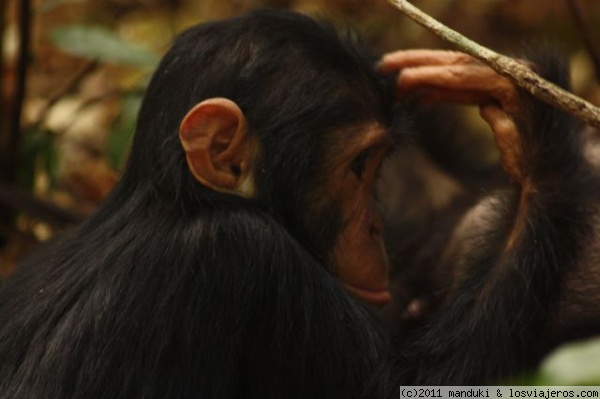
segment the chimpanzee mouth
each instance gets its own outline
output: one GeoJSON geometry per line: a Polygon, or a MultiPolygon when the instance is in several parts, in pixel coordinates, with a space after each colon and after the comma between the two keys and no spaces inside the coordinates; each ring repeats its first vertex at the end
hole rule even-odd
{"type": "Polygon", "coordinates": [[[388,303],[391,299],[391,295],[389,289],[386,287],[382,289],[378,290],[373,290],[355,286],[347,283],[343,283],[343,286],[355,297],[371,305],[375,306],[380,307],[388,303]]]}

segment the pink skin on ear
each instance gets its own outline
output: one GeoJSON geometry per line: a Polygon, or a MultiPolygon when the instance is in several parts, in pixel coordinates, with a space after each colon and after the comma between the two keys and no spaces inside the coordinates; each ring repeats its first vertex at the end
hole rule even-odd
{"type": "Polygon", "coordinates": [[[191,172],[198,181],[207,187],[215,191],[248,195],[247,180],[250,176],[253,153],[247,134],[247,123],[242,111],[233,101],[225,98],[211,98],[196,105],[184,117],[180,126],[180,139],[186,155],[187,162],[191,172]]]}

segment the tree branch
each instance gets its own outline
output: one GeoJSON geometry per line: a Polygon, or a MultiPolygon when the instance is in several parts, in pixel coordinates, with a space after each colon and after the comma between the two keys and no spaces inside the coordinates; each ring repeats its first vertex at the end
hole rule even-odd
{"type": "Polygon", "coordinates": [[[573,115],[579,118],[588,124],[600,129],[600,108],[596,107],[590,103],[575,95],[540,77],[524,65],[507,56],[502,55],[482,46],[444,25],[405,0],[387,0],[411,19],[444,40],[456,46],[461,50],[485,63],[502,75],[514,81],[516,85],[525,90],[538,99],[573,115]]]}
{"type": "MultiPolygon", "coordinates": [[[[6,9],[8,6],[8,2],[2,0],[0,3],[0,68],[2,72],[0,76],[0,115],[8,115],[9,111],[7,105],[8,102],[5,97],[6,74],[5,71],[6,67],[4,63],[4,35],[6,23],[5,21],[6,15],[6,9]]],[[[4,138],[8,136],[7,130],[8,126],[4,117],[0,122],[0,154],[4,153],[3,145],[5,140],[4,138]]],[[[2,163],[0,160],[0,166],[2,163]]]]}
{"type": "Polygon", "coordinates": [[[13,112],[11,118],[11,133],[9,142],[7,155],[8,159],[7,164],[8,169],[6,179],[9,182],[13,183],[16,178],[17,166],[19,159],[19,147],[21,139],[21,119],[26,91],[26,87],[27,71],[30,58],[31,17],[31,0],[21,0],[19,12],[19,43],[20,47],[17,65],[17,78],[15,91],[13,112]]]}
{"type": "Polygon", "coordinates": [[[9,207],[17,211],[21,211],[29,215],[40,219],[54,226],[62,226],[76,224],[84,220],[85,216],[76,212],[62,208],[51,202],[40,199],[25,191],[21,190],[14,186],[5,184],[0,181],[0,205],[9,207]]]}

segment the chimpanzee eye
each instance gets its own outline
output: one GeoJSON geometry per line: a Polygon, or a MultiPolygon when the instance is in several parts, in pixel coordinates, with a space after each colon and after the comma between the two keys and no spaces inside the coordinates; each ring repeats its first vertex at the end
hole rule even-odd
{"type": "Polygon", "coordinates": [[[350,169],[360,181],[361,180],[365,171],[368,159],[371,151],[367,150],[362,152],[352,161],[350,165],[350,169]]]}

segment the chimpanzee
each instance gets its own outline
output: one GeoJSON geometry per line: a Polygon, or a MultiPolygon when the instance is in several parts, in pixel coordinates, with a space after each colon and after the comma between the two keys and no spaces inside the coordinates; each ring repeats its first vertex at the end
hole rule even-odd
{"type": "Polygon", "coordinates": [[[387,354],[388,341],[371,312],[358,298],[377,305],[388,301],[387,262],[382,240],[382,222],[375,209],[373,187],[378,167],[389,148],[393,106],[391,86],[374,71],[375,60],[356,44],[341,40],[335,30],[291,12],[262,11],[243,17],[200,25],[181,34],[156,70],[143,101],[128,163],[120,182],[96,214],[73,233],[33,255],[9,280],[0,295],[0,398],[305,398],[358,397],[387,354]]]}
{"type": "MultiPolygon", "coordinates": [[[[398,71],[396,93],[401,97],[415,95],[420,103],[450,102],[479,105],[481,115],[492,128],[503,168],[510,180],[510,187],[487,196],[474,206],[470,206],[472,198],[444,176],[434,177],[451,188],[451,195],[438,207],[450,213],[442,216],[435,209],[430,213],[441,217],[412,233],[411,242],[422,240],[422,245],[392,247],[395,241],[404,239],[393,234],[390,249],[396,268],[421,266],[423,275],[416,277],[428,290],[420,296],[398,299],[404,306],[392,313],[401,327],[400,341],[418,370],[413,375],[418,383],[437,384],[459,383],[472,385],[517,375],[537,364],[542,356],[559,343],[600,333],[600,312],[596,304],[600,287],[598,256],[598,207],[595,202],[599,192],[598,170],[592,166],[579,127],[571,118],[517,90],[514,85],[471,57],[457,52],[422,50],[410,50],[386,54],[379,65],[381,71],[392,74],[398,71]],[[410,321],[418,320],[416,331],[410,321]]],[[[568,87],[568,74],[564,63],[546,50],[522,61],[564,87],[568,87]]]]}
{"type": "Polygon", "coordinates": [[[180,35],[152,78],[140,112],[130,158],[120,182],[98,212],[74,232],[32,255],[13,275],[0,294],[0,398],[339,398],[396,396],[398,383],[482,383],[519,372],[538,360],[561,297],[562,278],[574,269],[593,233],[587,217],[594,189],[568,118],[517,93],[507,81],[466,56],[440,52],[397,53],[385,59],[378,70],[389,73],[403,67],[397,84],[376,72],[374,60],[357,42],[341,38],[333,29],[296,13],[262,10],[239,18],[196,26],[180,35]],[[483,115],[494,129],[507,171],[515,182],[514,190],[478,206],[463,222],[465,232],[474,224],[477,237],[457,231],[447,257],[453,285],[443,306],[433,314],[422,335],[394,347],[384,326],[369,308],[389,302],[388,263],[382,240],[383,222],[376,208],[374,186],[381,161],[401,139],[404,124],[395,111],[393,87],[399,96],[418,87],[434,88],[433,97],[482,103],[483,115]],[[490,215],[482,221],[476,219],[484,210],[490,215]]]}

